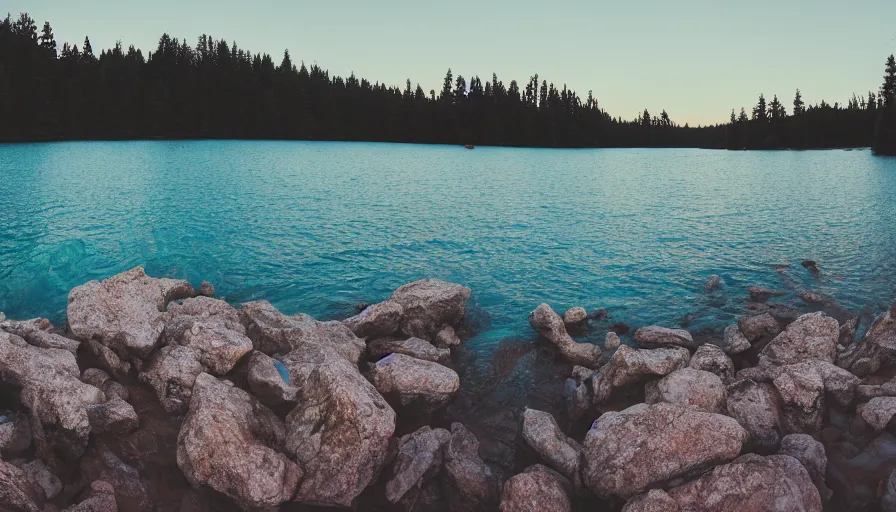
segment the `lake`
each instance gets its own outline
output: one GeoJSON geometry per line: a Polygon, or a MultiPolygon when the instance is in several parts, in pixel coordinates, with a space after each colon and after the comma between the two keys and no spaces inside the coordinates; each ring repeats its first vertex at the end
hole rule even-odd
{"type": "Polygon", "coordinates": [[[267,299],[286,313],[305,312],[322,319],[352,315],[358,304],[383,300],[399,285],[423,277],[439,277],[472,287],[475,312],[485,328],[468,346],[483,355],[504,339],[533,339],[526,315],[542,301],[561,312],[569,306],[606,307],[618,323],[677,325],[690,313],[690,329],[721,329],[745,310],[748,285],[758,284],[788,292],[778,301],[798,305],[797,290],[823,293],[843,309],[867,316],[886,307],[894,294],[896,271],[896,159],[876,158],[869,151],[735,152],[682,149],[571,150],[451,147],[385,144],[248,141],[179,141],[171,142],[87,142],[0,145],[0,309],[13,319],[43,316],[62,323],[69,289],[142,264],[150,275],[211,281],[228,302],[267,299]],[[703,284],[714,273],[727,283],[723,291],[705,294],[703,284]],[[816,259],[822,271],[817,278],[800,266],[801,259],[816,259]]]}

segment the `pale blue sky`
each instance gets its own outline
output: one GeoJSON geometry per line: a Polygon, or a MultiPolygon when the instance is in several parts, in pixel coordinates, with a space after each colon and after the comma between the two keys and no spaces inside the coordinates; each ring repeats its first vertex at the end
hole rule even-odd
{"type": "Polygon", "coordinates": [[[149,2],[98,0],[4,0],[0,9],[14,13],[27,10],[39,23],[50,21],[58,40],[81,43],[88,34],[95,50],[111,47],[117,39],[150,51],[163,31],[194,44],[201,33],[237,42],[242,49],[271,53],[278,64],[286,47],[296,61],[315,62],[340,76],[351,74],[401,86],[408,77],[426,90],[439,89],[446,70],[490,79],[493,71],[508,85],[512,78],[523,84],[534,73],[558,85],[567,84],[585,98],[590,88],[609,114],[631,119],[646,107],[654,114],[665,108],[675,122],[696,124],[726,121],[731,109],[754,104],[759,93],[778,94],[790,111],[794,89],[800,88],[806,101],[845,102],[853,92],[862,93],[880,87],[886,55],[896,52],[896,0],[837,1],[825,0],[761,0],[735,2],[726,0],[658,0],[541,2],[498,0],[429,3],[418,0],[349,0],[305,1],[156,0],[149,2]]]}

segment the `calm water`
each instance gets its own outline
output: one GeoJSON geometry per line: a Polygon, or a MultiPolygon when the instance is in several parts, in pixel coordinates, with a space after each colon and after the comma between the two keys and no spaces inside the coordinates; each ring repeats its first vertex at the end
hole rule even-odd
{"type": "Polygon", "coordinates": [[[805,288],[831,296],[844,308],[868,314],[889,304],[896,280],[896,160],[872,157],[868,151],[736,152],[694,150],[562,150],[479,148],[472,152],[454,147],[334,143],[201,141],[0,145],[0,310],[15,318],[43,316],[62,322],[70,288],[142,264],[151,275],[212,281],[221,296],[235,303],[264,297],[287,313],[303,311],[324,319],[349,315],[355,303],[381,300],[400,284],[429,275],[463,283],[473,288],[475,303],[491,324],[470,346],[485,349],[505,338],[532,337],[526,314],[544,300],[560,311],[569,306],[608,307],[615,321],[674,325],[689,312],[697,314],[691,328],[721,328],[744,309],[747,285],[758,284],[792,291],[780,300],[795,303],[794,289],[805,288]],[[707,296],[702,285],[715,272],[728,283],[725,291],[707,296]],[[807,257],[818,261],[824,272],[815,279],[798,264],[807,257]],[[775,264],[792,264],[792,269],[776,273],[775,264]]]}

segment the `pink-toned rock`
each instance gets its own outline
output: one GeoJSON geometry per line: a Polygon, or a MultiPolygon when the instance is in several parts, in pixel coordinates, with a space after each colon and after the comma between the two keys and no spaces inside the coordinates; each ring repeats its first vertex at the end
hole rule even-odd
{"type": "Polygon", "coordinates": [[[725,353],[722,349],[712,344],[704,344],[697,349],[690,359],[689,368],[707,371],[716,375],[727,385],[734,381],[735,367],[733,361],[725,353]]]}
{"type": "Polygon", "coordinates": [[[694,340],[692,336],[688,331],[681,329],[674,329],[657,326],[650,326],[637,329],[634,334],[634,338],[636,342],[641,348],[684,347],[693,350],[697,348],[701,343],[694,340]]]}
{"type": "Polygon", "coordinates": [[[28,343],[40,348],[52,348],[66,350],[77,356],[77,351],[80,344],[77,340],[73,340],[62,336],[49,320],[42,318],[36,318],[30,320],[22,321],[4,320],[0,321],[0,329],[23,338],[28,343]]]}
{"type": "Polygon", "coordinates": [[[204,371],[199,359],[199,355],[193,349],[177,345],[169,345],[159,350],[153,358],[147,370],[140,374],[140,381],[152,386],[165,410],[172,414],[184,414],[189,407],[193,386],[198,375],[204,371]]]}
{"type": "Polygon", "coordinates": [[[0,510],[15,512],[41,512],[45,497],[44,491],[38,486],[36,482],[23,471],[12,464],[0,460],[0,506],[0,510]]]}
{"type": "Polygon", "coordinates": [[[602,404],[608,400],[614,390],[642,383],[654,377],[662,377],[676,370],[687,366],[691,355],[687,349],[680,347],[665,348],[652,350],[644,349],[635,349],[623,344],[616,351],[610,360],[596,372],[592,378],[593,400],[596,405],[602,404]]]}
{"type": "Polygon", "coordinates": [[[529,323],[538,334],[545,338],[555,346],[560,356],[571,363],[592,368],[598,365],[601,355],[601,350],[599,346],[588,343],[576,343],[567,332],[563,319],[546,304],[541,304],[529,315],[529,323]]]}
{"type": "Polygon", "coordinates": [[[395,290],[389,300],[400,305],[404,309],[398,331],[409,337],[416,337],[432,341],[445,325],[456,326],[462,322],[466,311],[466,304],[471,295],[471,290],[461,285],[437,279],[423,279],[402,286],[395,290]]]}
{"type": "Polygon", "coordinates": [[[774,387],[768,383],[759,383],[746,379],[735,382],[726,388],[727,398],[726,402],[728,414],[744,427],[750,436],[748,444],[761,449],[772,449],[777,447],[781,438],[780,399],[774,387]]]}
{"type": "Polygon", "coordinates": [[[446,348],[437,348],[428,342],[419,338],[410,338],[406,340],[383,339],[374,341],[368,344],[368,356],[376,359],[380,359],[390,354],[403,354],[418,359],[440,363],[446,363],[450,360],[451,354],[450,350],[446,348]]]}
{"type": "Polygon", "coordinates": [[[398,453],[392,472],[392,478],[386,483],[386,497],[391,504],[400,502],[405,505],[407,509],[411,509],[425,483],[438,475],[443,462],[445,448],[452,435],[446,430],[439,428],[434,429],[425,425],[413,433],[404,436],[399,440],[398,453]]]}
{"type": "Polygon", "coordinates": [[[587,312],[583,307],[574,307],[569,309],[564,313],[563,318],[564,324],[568,326],[577,326],[581,324],[586,321],[588,317],[587,312]]]}
{"type": "Polygon", "coordinates": [[[458,422],[451,425],[451,437],[446,450],[445,461],[441,475],[442,487],[448,499],[450,510],[454,512],[473,512],[483,510],[493,510],[498,507],[500,498],[500,482],[489,466],[482,461],[479,454],[479,442],[475,435],[458,422]]]}
{"type": "Polygon", "coordinates": [[[892,305],[890,310],[879,315],[865,333],[861,341],[848,346],[844,352],[840,353],[837,359],[837,365],[850,371],[860,377],[864,377],[877,371],[880,367],[896,361],[896,313],[892,305]]]}
{"type": "Polygon", "coordinates": [[[114,489],[109,483],[102,481],[95,481],[91,483],[90,490],[88,497],[79,503],[63,510],[63,512],[118,512],[118,508],[116,502],[114,489]]]}
{"type": "Polygon", "coordinates": [[[681,512],[677,502],[673,499],[664,491],[660,489],[653,489],[629,500],[622,509],[622,512],[681,512]]]}
{"type": "Polygon", "coordinates": [[[715,413],[724,413],[726,406],[726,393],[725,386],[718,376],[710,372],[688,368],[682,368],[671,373],[658,381],[648,383],[646,387],[646,403],[653,403],[663,402],[695,408],[701,411],[715,413]]]}
{"type": "Polygon", "coordinates": [[[773,384],[781,399],[782,418],[782,425],[785,432],[790,433],[808,433],[817,434],[821,429],[825,409],[824,382],[822,377],[811,365],[803,364],[784,366],[780,375],[774,379],[773,384]]]}
{"type": "Polygon", "coordinates": [[[820,312],[802,315],[798,319],[788,326],[786,330],[774,338],[760,353],[760,365],[786,365],[800,363],[814,359],[833,363],[836,356],[836,347],[839,336],[839,325],[836,320],[820,312]]]}
{"type": "Polygon", "coordinates": [[[788,455],[795,458],[804,466],[818,491],[823,503],[828,503],[832,493],[826,484],[827,457],[824,445],[806,434],[789,434],[782,439],[779,451],[779,455],[788,455]]]}
{"type": "MultiPolygon", "coordinates": [[[[757,315],[742,316],[738,318],[738,329],[747,341],[751,343],[757,341],[764,336],[777,334],[781,331],[777,320],[768,312],[757,315]]],[[[733,331],[730,335],[734,336],[733,331]]]]}
{"type": "Polygon", "coordinates": [[[398,331],[404,312],[403,308],[399,303],[392,301],[386,301],[366,307],[360,314],[342,321],[354,334],[361,338],[374,339],[392,336],[398,331]]]}
{"type": "Polygon", "coordinates": [[[382,395],[403,407],[412,407],[427,411],[433,411],[445,405],[459,391],[460,379],[456,372],[440,364],[415,358],[401,354],[394,353],[382,359],[373,365],[370,371],[371,382],[382,395]]]}
{"type": "Polygon", "coordinates": [[[562,432],[556,421],[550,413],[527,408],[523,413],[522,436],[528,445],[539,454],[546,463],[574,483],[578,482],[582,456],[582,448],[580,444],[562,432]]]}
{"type": "Polygon", "coordinates": [[[499,512],[569,512],[571,508],[570,501],[561,481],[549,473],[538,471],[531,471],[516,475],[504,484],[502,501],[499,508],[499,512]]]}
{"type": "Polygon", "coordinates": [[[861,416],[865,421],[869,425],[877,432],[884,430],[896,413],[896,397],[878,397],[872,399],[861,407],[861,416]]]}

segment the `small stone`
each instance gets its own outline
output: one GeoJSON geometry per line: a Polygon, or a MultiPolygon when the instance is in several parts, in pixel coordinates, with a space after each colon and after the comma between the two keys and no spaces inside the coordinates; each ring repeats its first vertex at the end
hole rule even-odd
{"type": "Polygon", "coordinates": [[[723,350],[716,346],[711,344],[705,344],[698,348],[691,358],[689,367],[698,370],[703,370],[717,375],[726,385],[731,383],[734,379],[735,369],[733,361],[727,356],[723,350]]]}
{"type": "Polygon", "coordinates": [[[820,272],[817,262],[813,260],[803,260],[801,263],[802,266],[807,269],[814,273],[816,273],[820,272]]]}
{"type": "Polygon", "coordinates": [[[605,308],[599,308],[589,313],[588,318],[594,320],[603,320],[609,317],[609,311],[605,308]]]}
{"type": "Polygon", "coordinates": [[[504,484],[502,500],[498,512],[569,512],[571,507],[569,498],[560,479],[553,475],[542,471],[527,471],[513,477],[504,484]]]}
{"type": "Polygon", "coordinates": [[[110,400],[117,397],[125,401],[129,401],[129,392],[125,386],[117,382],[109,380],[104,385],[102,389],[107,400],[110,400]]]}
{"type": "Polygon", "coordinates": [[[101,389],[106,382],[110,377],[105,371],[95,368],[88,368],[82,373],[81,380],[85,383],[101,389]]]}
{"type": "Polygon", "coordinates": [[[738,326],[740,331],[747,340],[752,343],[757,341],[764,336],[775,335],[780,332],[780,328],[776,319],[769,312],[758,315],[741,316],[738,320],[738,326]]]}
{"type": "Polygon", "coordinates": [[[604,343],[604,348],[608,350],[616,350],[621,344],[620,338],[616,333],[611,331],[607,333],[604,343]]]}
{"type": "Polygon", "coordinates": [[[719,346],[727,355],[735,355],[749,350],[751,346],[750,341],[746,338],[737,325],[728,325],[724,331],[723,338],[719,346]]]}
{"type": "Polygon", "coordinates": [[[62,490],[62,484],[57,476],[50,472],[42,460],[38,459],[22,466],[22,470],[33,478],[43,490],[48,500],[54,499],[62,490]]]}
{"type": "Polygon", "coordinates": [[[374,359],[380,359],[392,353],[397,353],[407,355],[419,359],[441,363],[446,363],[450,360],[451,354],[449,348],[437,348],[427,341],[417,338],[410,338],[406,340],[400,340],[384,339],[374,341],[368,344],[368,356],[374,359]]]}
{"type": "Polygon", "coordinates": [[[783,293],[772,289],[766,288],[759,286],[751,286],[748,288],[748,292],[752,300],[759,302],[766,302],[770,297],[783,295],[783,293]]]}
{"type": "Polygon", "coordinates": [[[824,298],[820,295],[816,293],[805,291],[799,292],[799,297],[805,302],[811,304],[815,304],[824,302],[824,298]]]}
{"type": "Polygon", "coordinates": [[[436,334],[436,344],[440,347],[448,347],[448,348],[457,346],[461,344],[461,340],[457,335],[454,328],[448,324],[436,334]]]}
{"type": "Polygon", "coordinates": [[[96,433],[104,433],[108,432],[118,434],[122,434],[134,431],[139,425],[139,419],[136,412],[130,404],[116,395],[115,397],[103,404],[96,404],[88,406],[87,413],[91,428],[96,433]]]}
{"type": "Polygon", "coordinates": [[[865,421],[869,425],[879,432],[886,428],[890,421],[896,413],[896,397],[877,397],[872,399],[861,408],[861,416],[865,421]]]}
{"type": "Polygon", "coordinates": [[[705,285],[705,290],[710,291],[715,290],[721,287],[724,283],[722,279],[717,275],[712,275],[705,285]]]}
{"type": "Polygon", "coordinates": [[[564,323],[568,326],[573,326],[578,325],[587,320],[587,313],[585,309],[581,307],[574,307],[569,309],[564,313],[563,318],[564,323]]]}
{"type": "Polygon", "coordinates": [[[696,349],[701,343],[695,341],[692,336],[688,331],[681,329],[673,329],[657,326],[649,326],[637,329],[634,334],[634,338],[640,347],[647,348],[657,348],[673,346],[678,346],[690,349],[696,349]]]}
{"type": "Polygon", "coordinates": [[[198,291],[199,295],[211,298],[215,297],[216,290],[214,285],[207,281],[203,280],[198,291]]]}

